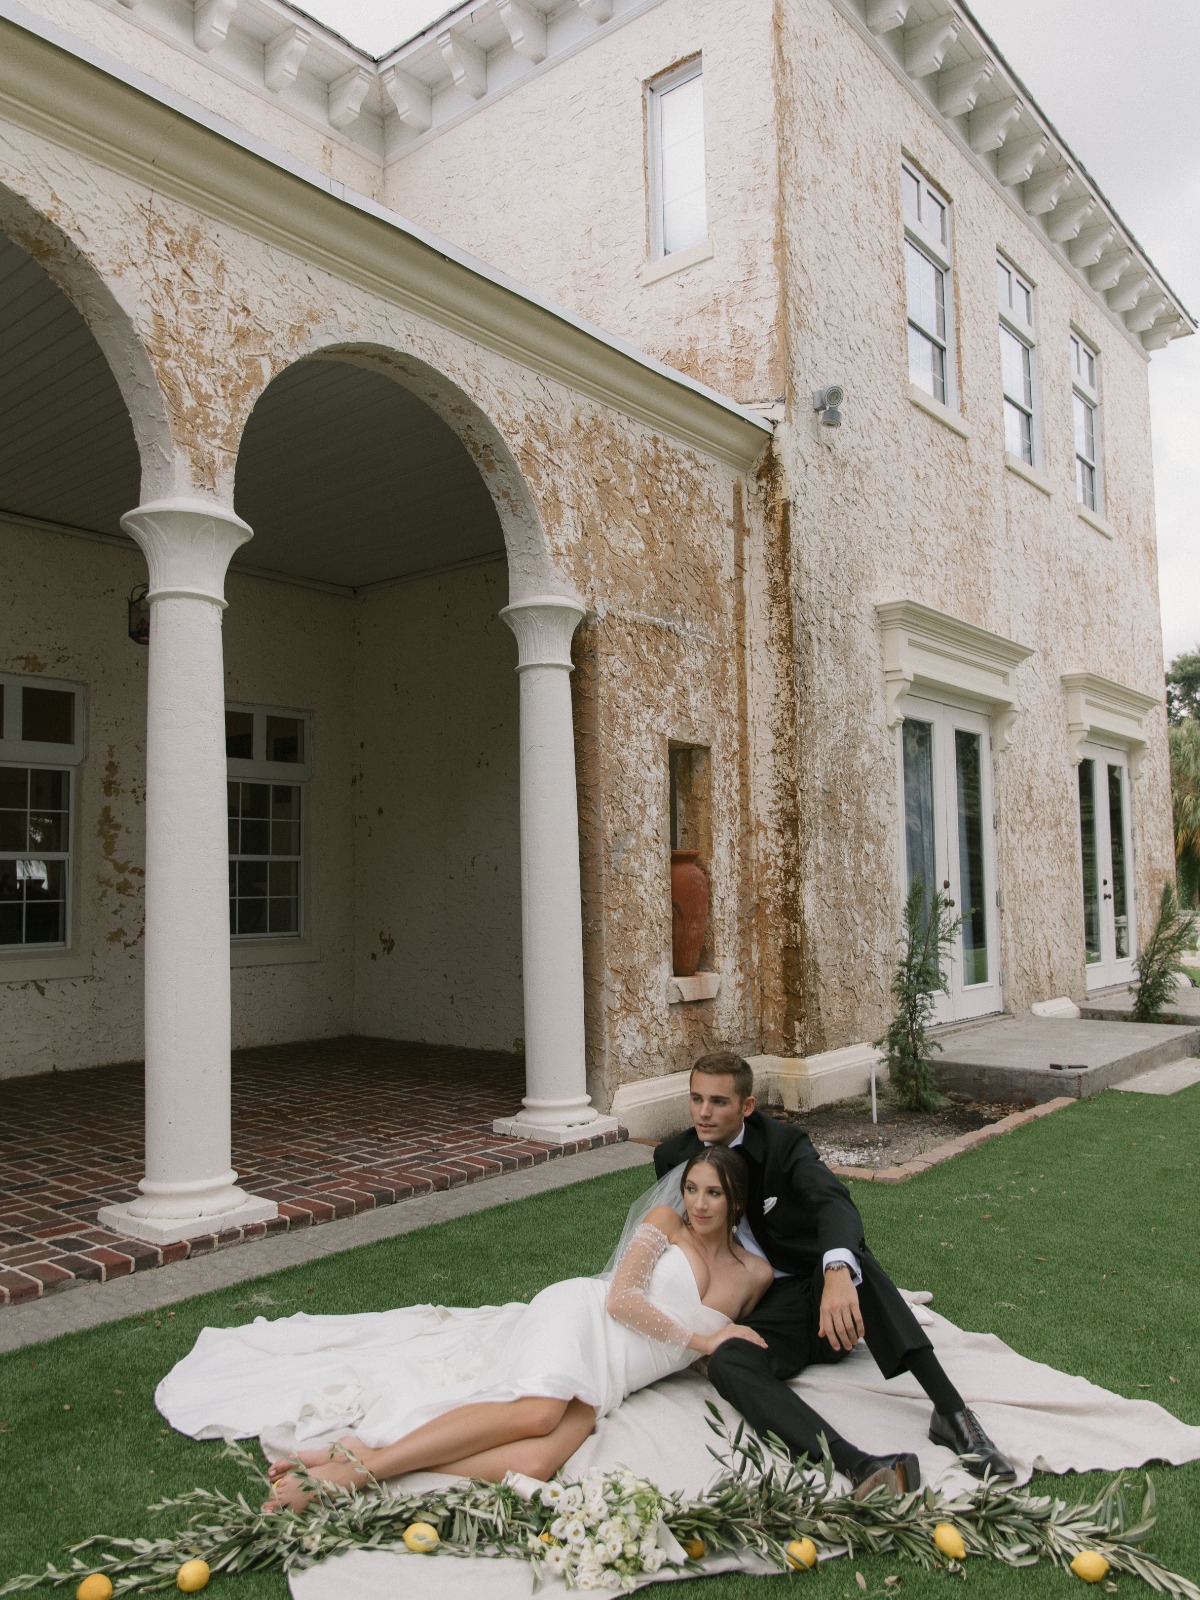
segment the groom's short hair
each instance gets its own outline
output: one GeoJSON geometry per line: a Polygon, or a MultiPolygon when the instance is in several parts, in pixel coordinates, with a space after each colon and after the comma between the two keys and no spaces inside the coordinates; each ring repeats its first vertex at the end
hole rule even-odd
{"type": "Polygon", "coordinates": [[[729,1076],[733,1081],[734,1091],[742,1103],[754,1093],[754,1079],[752,1067],[745,1059],[731,1052],[714,1052],[698,1058],[693,1064],[691,1072],[714,1076],[729,1076]]]}

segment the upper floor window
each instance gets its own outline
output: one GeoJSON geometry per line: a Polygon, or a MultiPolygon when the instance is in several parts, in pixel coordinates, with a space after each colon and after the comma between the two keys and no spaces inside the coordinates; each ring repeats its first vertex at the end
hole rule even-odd
{"type": "Polygon", "coordinates": [[[226,709],[228,797],[230,925],[233,938],[294,937],[302,933],[302,834],[304,786],[310,773],[310,720],[305,713],[262,707],[230,705],[226,709]]]}
{"type": "Polygon", "coordinates": [[[708,230],[706,202],[702,64],[698,58],[663,76],[648,87],[649,160],[652,256],[667,256],[703,242],[708,230]]]}
{"type": "Polygon", "coordinates": [[[1002,257],[996,262],[997,290],[1000,319],[1000,339],[1006,452],[1032,466],[1035,460],[1036,420],[1036,390],[1034,314],[1033,286],[1002,257]]]}
{"type": "Polygon", "coordinates": [[[909,372],[910,381],[945,406],[955,404],[953,377],[953,303],[950,213],[949,201],[906,162],[902,167],[902,194],[904,223],[909,372]]]}
{"type": "Polygon", "coordinates": [[[1097,352],[1073,332],[1069,341],[1074,421],[1077,502],[1098,513],[1102,506],[1100,484],[1098,357],[1097,352]]]}
{"type": "Polygon", "coordinates": [[[64,947],[70,942],[73,786],[75,771],[83,756],[83,690],[77,686],[36,679],[0,675],[0,949],[64,947]]]}

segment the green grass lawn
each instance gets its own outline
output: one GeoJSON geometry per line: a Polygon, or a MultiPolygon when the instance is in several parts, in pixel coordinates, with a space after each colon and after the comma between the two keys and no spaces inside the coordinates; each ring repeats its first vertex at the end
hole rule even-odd
{"type": "MultiPolygon", "coordinates": [[[[1171,1098],[1111,1093],[1077,1104],[898,1187],[854,1186],[873,1249],[902,1286],[932,1289],[936,1308],[962,1326],[994,1330],[1018,1350],[1130,1396],[1154,1399],[1187,1422],[1200,1423],[1200,1347],[1196,1282],[1200,1250],[1200,1092],[1200,1085],[1171,1098]]],[[[150,1536],[157,1521],[143,1509],[153,1499],[201,1484],[236,1490],[242,1478],[215,1443],[197,1444],[167,1430],[152,1405],[154,1385],[206,1324],[230,1325],[265,1314],[367,1310],[427,1301],[474,1304],[529,1296],[549,1281],[602,1267],[629,1202],[647,1181],[636,1169],[516,1203],[180,1303],[175,1307],[0,1357],[0,1580],[58,1557],[66,1545],[96,1531],[150,1536]]],[[[813,1574],[764,1579],[720,1578],[690,1585],[696,1600],[748,1600],[800,1584],[815,1595],[859,1598],[855,1568],[880,1595],[885,1575],[900,1573],[904,1596],[945,1595],[948,1578],[878,1559],[830,1562],[813,1574]]],[[[1161,1510],[1152,1548],[1171,1569],[1200,1580],[1200,1466],[1155,1469],[1161,1510]]],[[[1018,1572],[972,1562],[968,1580],[976,1598],[1080,1594],[1077,1579],[1048,1569],[1018,1572]]],[[[210,1592],[238,1600],[284,1600],[287,1585],[278,1573],[215,1580],[210,1592]]],[[[1092,1492],[1099,1478],[1040,1479],[1037,1486],[1073,1498],[1092,1492]]],[[[1141,1586],[1122,1577],[1119,1590],[1131,1597],[1141,1586]]]]}

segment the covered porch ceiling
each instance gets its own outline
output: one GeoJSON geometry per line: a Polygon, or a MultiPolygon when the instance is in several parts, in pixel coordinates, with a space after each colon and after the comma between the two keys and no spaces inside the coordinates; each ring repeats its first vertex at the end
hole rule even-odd
{"type": "MultiPolygon", "coordinates": [[[[235,506],[256,534],[234,557],[235,568],[352,590],[504,555],[503,536],[493,502],[465,447],[450,427],[399,382],[367,368],[334,359],[309,358],[286,370],[267,388],[247,423],[237,470],[235,506]]],[[[0,511],[76,531],[123,539],[119,518],[139,501],[140,467],[132,426],[112,371],[81,315],[36,261],[12,241],[0,235],[0,511]]]]}

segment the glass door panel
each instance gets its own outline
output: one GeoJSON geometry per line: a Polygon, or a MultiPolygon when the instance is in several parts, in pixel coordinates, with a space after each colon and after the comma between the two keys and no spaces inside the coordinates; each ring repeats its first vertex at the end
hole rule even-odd
{"type": "Polygon", "coordinates": [[[1085,956],[1088,988],[1096,988],[1130,981],[1133,974],[1135,935],[1128,799],[1128,768],[1125,758],[1116,752],[1088,744],[1078,766],[1085,956]]]}
{"type": "Polygon", "coordinates": [[[962,959],[962,983],[967,986],[987,983],[989,975],[989,947],[987,921],[984,820],[982,790],[982,739],[979,734],[956,728],[954,732],[955,743],[959,862],[959,874],[962,959]]]}
{"type": "Polygon", "coordinates": [[[1131,954],[1129,915],[1129,888],[1127,878],[1125,838],[1124,769],[1119,764],[1107,763],[1110,849],[1112,866],[1111,893],[1114,927],[1114,949],[1117,960],[1128,959],[1131,954]]]}
{"type": "Polygon", "coordinates": [[[948,958],[948,990],[934,996],[936,1020],[944,1022],[1000,1010],[1001,1000],[996,952],[998,935],[993,840],[989,724],[983,715],[910,697],[900,739],[906,890],[919,879],[929,892],[940,890],[960,924],[948,958]]]}
{"type": "Polygon", "coordinates": [[[1083,880],[1085,948],[1085,960],[1090,965],[1102,961],[1102,950],[1100,924],[1099,856],[1095,802],[1095,762],[1089,758],[1079,763],[1078,774],[1083,880]]]}

